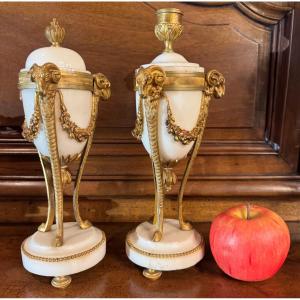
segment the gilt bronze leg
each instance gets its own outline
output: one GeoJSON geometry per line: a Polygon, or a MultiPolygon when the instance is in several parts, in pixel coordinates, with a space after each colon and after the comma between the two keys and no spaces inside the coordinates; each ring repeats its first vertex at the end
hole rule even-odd
{"type": "Polygon", "coordinates": [[[63,190],[61,177],[60,162],[57,143],[55,119],[55,106],[58,83],[61,77],[60,69],[55,65],[51,63],[47,63],[42,66],[34,65],[30,68],[31,80],[36,83],[36,91],[40,105],[40,109],[45,132],[47,138],[52,175],[55,203],[56,229],[56,236],[55,245],[60,247],[63,243],[63,190]]]}
{"type": "Polygon", "coordinates": [[[202,137],[199,135],[196,140],[192,149],[192,152],[187,163],[185,170],[180,187],[178,197],[178,218],[181,231],[182,230],[190,230],[192,229],[192,225],[188,222],[184,222],[183,211],[183,197],[184,191],[191,168],[195,159],[197,155],[201,140],[202,137]]]}
{"type": "Polygon", "coordinates": [[[198,125],[200,129],[199,133],[195,142],[192,149],[191,154],[187,163],[180,187],[179,193],[178,196],[178,218],[181,230],[191,230],[193,226],[189,223],[184,221],[183,214],[183,197],[184,191],[190,172],[192,166],[196,157],[201,143],[204,130],[208,113],[208,108],[209,102],[211,98],[210,95],[206,95],[206,93],[204,93],[201,102],[199,118],[197,122],[198,125]]]}
{"type": "Polygon", "coordinates": [[[45,108],[42,104],[42,109],[43,121],[45,125],[45,129],[48,140],[52,173],[52,177],[54,189],[55,197],[55,203],[56,229],[56,238],[55,245],[60,247],[63,243],[63,189],[61,175],[61,170],[58,151],[57,145],[56,134],[55,121],[55,117],[54,104],[51,110],[46,103],[45,108]]]}
{"type": "Polygon", "coordinates": [[[211,70],[206,74],[205,81],[205,86],[202,97],[199,118],[197,122],[200,129],[198,136],[196,140],[193,148],[192,153],[187,164],[180,188],[178,199],[178,215],[180,226],[182,230],[190,230],[192,226],[188,223],[184,222],[183,217],[183,207],[182,203],[184,190],[190,171],[192,165],[196,157],[201,143],[204,130],[208,113],[208,109],[210,101],[212,97],[219,98],[223,97],[225,92],[225,80],[223,75],[219,72],[215,70],[211,70]]]}
{"type": "Polygon", "coordinates": [[[153,225],[157,225],[158,220],[157,209],[156,209],[158,205],[158,199],[157,190],[157,186],[155,174],[155,170],[154,165],[152,160],[151,159],[152,164],[153,176],[154,181],[155,195],[154,212],[153,221],[153,225]]]}
{"type": "Polygon", "coordinates": [[[90,145],[92,141],[92,137],[88,137],[90,138],[87,140],[87,144],[85,147],[84,152],[81,158],[79,169],[76,178],[74,191],[73,196],[73,208],[76,221],[80,227],[82,229],[86,229],[92,226],[91,222],[88,220],[84,220],[81,218],[79,206],[79,190],[82,176],[84,168],[87,158],[89,150],[91,145],[90,145]]]}
{"type": "Polygon", "coordinates": [[[145,69],[140,68],[136,77],[136,82],[140,96],[139,103],[144,103],[144,110],[139,104],[138,121],[133,135],[139,138],[142,136],[143,124],[142,117],[145,110],[149,141],[151,150],[151,157],[154,176],[155,189],[156,193],[155,198],[155,210],[153,223],[155,224],[156,229],[152,239],[156,242],[160,241],[162,239],[163,229],[163,212],[164,192],[162,168],[159,154],[158,131],[158,115],[159,103],[163,95],[163,87],[166,77],[166,75],[160,67],[156,66],[151,66],[145,69]]]}
{"type": "Polygon", "coordinates": [[[55,206],[55,202],[53,184],[51,166],[50,162],[44,157],[42,155],[40,152],[38,152],[45,180],[47,194],[48,204],[48,209],[47,218],[46,222],[41,224],[38,228],[39,231],[44,232],[48,231],[50,230],[54,220],[55,214],[55,210],[54,212],[55,206]]]}
{"type": "Polygon", "coordinates": [[[153,241],[157,242],[161,240],[163,231],[163,211],[164,193],[163,186],[162,169],[160,160],[159,156],[158,135],[158,107],[159,103],[158,100],[154,101],[150,101],[148,98],[145,102],[145,107],[148,131],[149,138],[151,150],[151,157],[153,166],[155,181],[155,188],[156,192],[155,201],[155,210],[154,221],[156,226],[156,230],[153,237],[153,241]]]}
{"type": "MultiPolygon", "coordinates": [[[[79,206],[79,189],[82,176],[83,172],[92,143],[94,131],[95,127],[87,140],[87,142],[82,155],[81,158],[79,169],[76,178],[75,187],[73,197],[73,208],[76,221],[79,225],[81,229],[86,229],[92,226],[91,222],[88,220],[84,220],[81,218],[79,206]]],[[[96,97],[93,97],[92,112],[92,116],[97,116],[98,110],[98,101],[96,97]]]]}

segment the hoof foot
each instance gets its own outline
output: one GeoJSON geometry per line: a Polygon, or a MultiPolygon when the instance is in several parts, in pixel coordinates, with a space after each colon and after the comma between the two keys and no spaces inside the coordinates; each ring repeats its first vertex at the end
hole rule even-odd
{"type": "Polygon", "coordinates": [[[38,227],[38,231],[43,232],[49,231],[49,229],[47,228],[45,223],[43,223],[38,227]]]}
{"type": "Polygon", "coordinates": [[[58,247],[62,246],[63,244],[63,239],[60,237],[56,237],[55,242],[55,246],[58,247]]]}
{"type": "Polygon", "coordinates": [[[152,240],[155,242],[159,242],[162,238],[162,233],[160,231],[156,231],[153,236],[152,240]]]}
{"type": "Polygon", "coordinates": [[[162,274],[162,272],[160,271],[155,270],[151,269],[144,269],[143,272],[143,276],[151,280],[156,280],[160,278],[162,274]]]}
{"type": "Polygon", "coordinates": [[[56,276],[58,277],[54,277],[51,281],[52,286],[58,288],[63,289],[69,286],[72,280],[70,276],[56,276]]]}
{"type": "Polygon", "coordinates": [[[84,220],[86,221],[82,221],[79,225],[81,229],[87,229],[91,227],[92,225],[92,223],[88,220],[84,220]]]}
{"type": "Polygon", "coordinates": [[[190,224],[192,223],[187,222],[184,222],[180,223],[180,229],[184,231],[189,231],[193,229],[192,225],[190,224]]]}

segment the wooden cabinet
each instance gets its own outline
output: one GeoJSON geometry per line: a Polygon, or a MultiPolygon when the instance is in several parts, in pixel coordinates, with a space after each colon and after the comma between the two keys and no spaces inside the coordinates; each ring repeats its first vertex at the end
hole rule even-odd
{"type": "MultiPolygon", "coordinates": [[[[185,194],[185,215],[192,221],[209,221],[219,212],[232,205],[246,201],[264,205],[274,210],[291,222],[300,221],[300,185],[299,168],[300,106],[299,92],[300,64],[300,5],[293,3],[167,3],[184,11],[184,35],[175,43],[175,50],[184,55],[189,61],[198,63],[207,70],[215,68],[224,74],[226,81],[226,94],[224,98],[212,101],[203,143],[190,177],[185,194]]],[[[0,74],[0,222],[39,222],[45,219],[47,203],[42,171],[34,147],[22,139],[20,126],[23,120],[23,112],[17,89],[17,73],[24,65],[27,55],[34,49],[49,45],[42,32],[53,16],[57,18],[66,30],[64,46],[75,50],[81,54],[91,72],[104,72],[112,83],[112,97],[109,102],[101,103],[94,143],[87,164],[81,188],[81,204],[84,215],[94,221],[139,221],[149,217],[152,213],[154,188],[149,157],[143,147],[130,135],[135,121],[135,103],[132,83],[134,69],[140,65],[151,61],[163,48],[154,35],[155,9],[165,7],[166,3],[0,3],[1,70],[0,74]]],[[[171,193],[166,207],[168,215],[174,216],[176,207],[175,195],[179,189],[177,184],[171,193]]],[[[72,215],[70,197],[66,197],[66,219],[72,215]]],[[[185,164],[183,160],[175,171],[181,178],[185,164]]],[[[71,187],[67,187],[66,194],[71,195],[71,187]]],[[[296,233],[300,231],[297,225],[292,227],[296,233]]]]}

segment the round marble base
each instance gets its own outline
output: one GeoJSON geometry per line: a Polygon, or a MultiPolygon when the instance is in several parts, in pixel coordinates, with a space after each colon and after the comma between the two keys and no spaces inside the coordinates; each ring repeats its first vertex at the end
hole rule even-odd
{"type": "Polygon", "coordinates": [[[204,257],[204,238],[195,230],[184,231],[180,229],[178,220],[170,219],[164,219],[164,228],[162,240],[158,242],[151,241],[156,227],[147,221],[137,226],[137,228],[128,234],[126,240],[126,252],[129,259],[136,264],[150,270],[150,273],[154,271],[168,271],[188,268],[198,263],[204,257]]]}
{"type": "Polygon", "coordinates": [[[64,223],[64,242],[62,246],[58,247],[55,246],[55,231],[56,225],[52,226],[51,231],[45,232],[40,232],[38,231],[24,241],[21,247],[21,250],[23,265],[26,270],[37,275],[59,277],[60,280],[62,277],[86,270],[94,266],[103,259],[106,252],[106,241],[104,232],[93,226],[87,229],[81,229],[77,223],[73,222],[64,223]]]}

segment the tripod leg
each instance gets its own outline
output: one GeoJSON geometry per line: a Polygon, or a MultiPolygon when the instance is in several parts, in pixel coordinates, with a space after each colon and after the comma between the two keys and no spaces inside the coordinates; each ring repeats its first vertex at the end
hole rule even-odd
{"type": "Polygon", "coordinates": [[[49,231],[54,221],[55,211],[54,212],[55,206],[55,202],[53,184],[51,166],[50,162],[49,162],[46,157],[45,159],[40,152],[38,152],[44,175],[47,193],[48,203],[48,209],[47,218],[46,222],[41,224],[38,228],[39,231],[44,232],[49,231]]]}
{"type": "Polygon", "coordinates": [[[164,194],[163,185],[162,170],[159,155],[158,136],[157,132],[158,122],[158,105],[159,105],[158,101],[149,101],[145,100],[145,108],[149,138],[151,150],[151,157],[152,161],[155,180],[155,192],[156,190],[155,199],[155,210],[154,219],[156,227],[156,230],[153,237],[153,241],[160,241],[162,237],[163,231],[163,210],[164,194]]]}
{"type": "MultiPolygon", "coordinates": [[[[73,197],[73,208],[76,221],[79,225],[81,229],[86,229],[92,226],[91,222],[88,220],[84,220],[81,218],[79,206],[79,189],[82,176],[83,172],[87,159],[92,143],[94,133],[95,125],[94,123],[94,127],[88,139],[82,155],[78,172],[76,178],[75,187],[73,197]]],[[[94,96],[93,95],[92,112],[91,117],[95,120],[98,113],[98,100],[99,99],[94,96]]]]}

